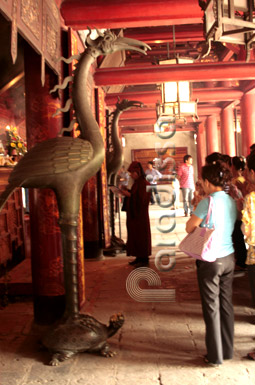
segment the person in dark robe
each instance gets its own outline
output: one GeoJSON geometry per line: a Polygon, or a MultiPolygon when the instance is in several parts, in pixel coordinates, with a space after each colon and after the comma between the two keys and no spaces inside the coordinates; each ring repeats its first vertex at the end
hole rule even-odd
{"type": "Polygon", "coordinates": [[[122,194],[128,197],[127,202],[127,218],[126,222],[127,228],[127,242],[126,246],[127,252],[127,256],[136,256],[135,260],[128,263],[137,267],[149,265],[149,257],[151,254],[151,233],[149,215],[150,190],[146,187],[151,185],[146,181],[145,174],[141,165],[140,162],[134,161],[129,165],[128,171],[134,182],[130,191],[126,189],[121,190],[122,194]]]}

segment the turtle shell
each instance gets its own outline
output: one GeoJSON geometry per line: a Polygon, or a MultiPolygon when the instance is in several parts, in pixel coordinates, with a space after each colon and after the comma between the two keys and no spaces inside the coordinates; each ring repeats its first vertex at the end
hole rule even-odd
{"type": "Polygon", "coordinates": [[[42,340],[42,344],[47,348],[52,351],[58,352],[59,351],[64,351],[83,352],[89,350],[99,350],[101,349],[102,343],[106,342],[108,335],[108,327],[98,321],[93,317],[89,315],[81,314],[76,318],[68,319],[67,321],[59,325],[50,331],[44,336],[42,340]]]}

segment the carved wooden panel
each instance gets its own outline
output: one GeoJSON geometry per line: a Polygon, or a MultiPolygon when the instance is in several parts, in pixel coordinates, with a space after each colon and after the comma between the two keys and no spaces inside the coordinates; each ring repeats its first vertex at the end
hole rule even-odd
{"type": "Polygon", "coordinates": [[[12,4],[13,0],[0,0],[0,8],[2,11],[4,15],[6,15],[8,19],[11,19],[12,9],[12,4]]]}
{"type": "Polygon", "coordinates": [[[19,7],[17,11],[17,22],[19,31],[31,42],[35,49],[41,51],[40,49],[42,40],[41,26],[42,24],[42,4],[40,0],[19,0],[19,7]]]}
{"type": "MultiPolygon", "coordinates": [[[[31,44],[38,53],[42,55],[42,63],[46,62],[58,75],[60,72],[60,63],[58,59],[60,56],[60,39],[61,27],[59,10],[54,0],[0,0],[0,11],[11,20],[12,24],[11,49],[12,58],[13,58],[14,63],[17,57],[17,33],[20,32],[23,37],[31,44]]],[[[45,71],[43,67],[41,71],[45,71]]]]}
{"type": "Polygon", "coordinates": [[[43,53],[45,57],[46,62],[54,69],[55,69],[58,74],[60,73],[60,63],[59,59],[61,50],[60,43],[60,18],[59,11],[54,1],[50,0],[44,0],[43,3],[43,29],[44,27],[43,34],[43,53]]]}
{"type": "MultiPolygon", "coordinates": [[[[21,259],[25,257],[24,244],[24,221],[22,201],[22,196],[21,189],[17,189],[9,198],[5,205],[0,214],[0,266],[3,265],[17,257],[21,259]]],[[[0,169],[0,194],[4,189],[11,170],[5,169],[0,169]]]]}

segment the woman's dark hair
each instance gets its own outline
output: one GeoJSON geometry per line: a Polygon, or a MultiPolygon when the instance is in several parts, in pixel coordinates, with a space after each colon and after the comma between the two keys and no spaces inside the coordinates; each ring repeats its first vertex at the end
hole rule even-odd
{"type": "Polygon", "coordinates": [[[202,167],[202,171],[201,175],[203,180],[208,180],[212,185],[217,186],[224,187],[225,184],[231,180],[232,176],[230,170],[223,166],[220,162],[216,162],[215,164],[209,164],[202,167]]]}
{"type": "Polygon", "coordinates": [[[249,170],[251,170],[251,169],[255,171],[255,151],[253,151],[247,156],[246,161],[246,163],[249,170]]]}
{"type": "Polygon", "coordinates": [[[238,171],[241,170],[242,172],[245,168],[245,161],[242,157],[238,156],[234,156],[233,158],[232,156],[232,164],[234,168],[238,171]]]}
{"type": "Polygon", "coordinates": [[[218,152],[214,152],[210,154],[205,158],[206,164],[213,164],[220,160],[221,160],[222,155],[218,152]]]}
{"type": "Polygon", "coordinates": [[[222,154],[221,157],[221,159],[220,160],[225,163],[229,165],[230,167],[232,164],[232,160],[230,156],[226,154],[222,154]]]}
{"type": "Polygon", "coordinates": [[[183,162],[186,163],[186,161],[190,158],[192,158],[192,156],[188,154],[183,157],[183,162]]]}
{"type": "Polygon", "coordinates": [[[250,152],[254,151],[255,149],[255,143],[253,143],[250,147],[250,152]]]}

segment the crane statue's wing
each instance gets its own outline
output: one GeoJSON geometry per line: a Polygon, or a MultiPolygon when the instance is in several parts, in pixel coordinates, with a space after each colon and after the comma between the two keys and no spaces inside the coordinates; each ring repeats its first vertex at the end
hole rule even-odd
{"type": "Polygon", "coordinates": [[[93,156],[93,149],[90,142],[77,138],[67,137],[59,137],[44,141],[31,148],[15,167],[12,172],[9,179],[9,184],[21,187],[24,182],[29,183],[29,178],[47,176],[51,177],[58,174],[77,170],[91,160],[93,156]]]}

